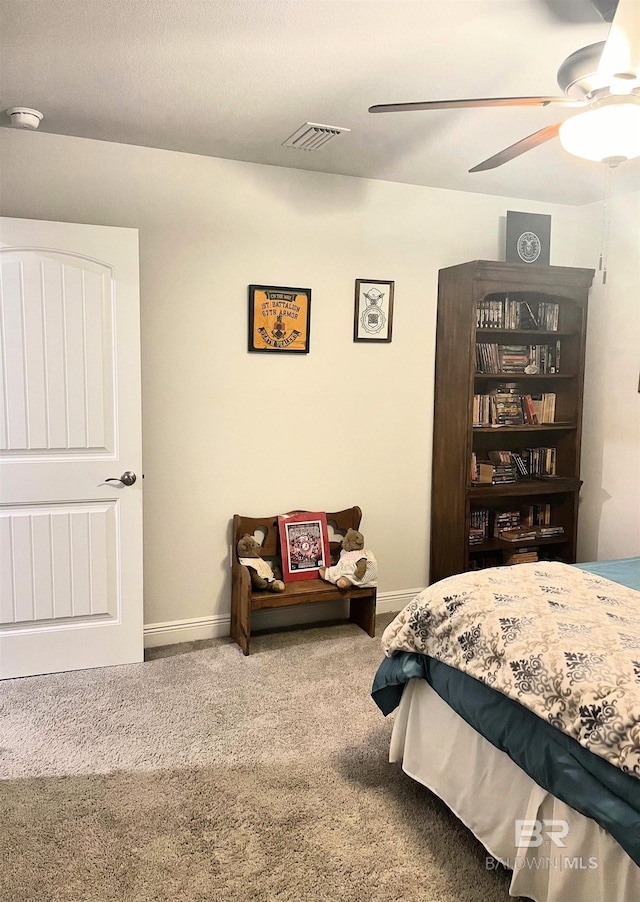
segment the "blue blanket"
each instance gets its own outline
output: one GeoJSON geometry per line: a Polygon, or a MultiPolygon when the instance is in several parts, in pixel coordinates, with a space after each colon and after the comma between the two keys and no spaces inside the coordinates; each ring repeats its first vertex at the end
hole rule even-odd
{"type": "Polygon", "coordinates": [[[629,558],[607,561],[583,563],[574,566],[585,571],[590,572],[633,589],[640,591],[640,557],[629,558]]]}
{"type": "MultiPolygon", "coordinates": [[[[405,683],[412,678],[424,678],[452,709],[496,747],[503,751],[537,783],[584,815],[590,817],[611,834],[635,862],[640,866],[640,780],[624,773],[527,709],[481,682],[441,662],[422,654],[404,652],[383,660],[376,674],[372,689],[372,697],[385,715],[398,706],[405,683]]],[[[580,564],[580,568],[633,588],[640,587],[640,557],[621,561],[580,564]]]]}

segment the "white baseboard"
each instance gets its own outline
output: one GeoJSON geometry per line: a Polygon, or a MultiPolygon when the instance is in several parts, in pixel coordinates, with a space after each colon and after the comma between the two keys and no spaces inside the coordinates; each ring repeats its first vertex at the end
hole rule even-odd
{"type": "Polygon", "coordinates": [[[386,592],[378,595],[377,599],[376,610],[376,614],[395,612],[399,612],[408,604],[422,591],[424,587],[415,589],[386,592]]]}
{"type": "Polygon", "coordinates": [[[215,616],[144,625],[144,647],[149,648],[167,645],[228,636],[230,629],[230,616],[219,615],[215,616]]]}
{"type": "MultiPolygon", "coordinates": [[[[230,632],[230,615],[214,615],[212,616],[144,625],[144,647],[149,648],[161,646],[229,636],[230,632]]],[[[337,619],[348,616],[348,601],[314,604],[312,610],[304,605],[277,608],[253,613],[252,627],[257,630],[337,619]]],[[[378,614],[401,611],[421,590],[413,589],[378,594],[376,610],[378,614]]]]}

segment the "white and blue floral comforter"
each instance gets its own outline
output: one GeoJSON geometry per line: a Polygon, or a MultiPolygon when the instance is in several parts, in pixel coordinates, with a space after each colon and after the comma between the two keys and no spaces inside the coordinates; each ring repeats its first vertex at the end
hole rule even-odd
{"type": "Polygon", "coordinates": [[[464,672],[518,702],[624,772],[640,778],[640,592],[556,561],[495,568],[452,576],[428,587],[398,614],[383,634],[382,645],[387,657],[401,651],[424,653],[464,672]]]}

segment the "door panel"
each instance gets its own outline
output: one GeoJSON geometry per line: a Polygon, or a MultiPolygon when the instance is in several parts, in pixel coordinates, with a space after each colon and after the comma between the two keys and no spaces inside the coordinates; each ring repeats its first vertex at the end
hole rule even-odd
{"type": "Polygon", "coordinates": [[[0,452],[0,677],[7,677],[142,661],[142,521],[138,262],[136,230],[23,220],[1,219],[0,224],[0,452]],[[131,469],[139,477],[133,485],[105,481],[131,469]]]}
{"type": "Polygon", "coordinates": [[[5,389],[0,400],[4,428],[0,448],[11,453],[27,453],[35,451],[113,450],[114,424],[113,372],[114,352],[113,342],[114,298],[111,294],[113,275],[109,267],[61,253],[46,256],[37,251],[8,252],[3,251],[0,272],[3,301],[2,358],[5,389]]]}
{"type": "Polygon", "coordinates": [[[112,502],[86,504],[37,506],[5,508],[0,511],[0,560],[6,563],[2,571],[2,622],[18,624],[34,623],[38,621],[101,616],[116,617],[114,585],[115,570],[113,566],[117,537],[116,505],[112,502]]]}

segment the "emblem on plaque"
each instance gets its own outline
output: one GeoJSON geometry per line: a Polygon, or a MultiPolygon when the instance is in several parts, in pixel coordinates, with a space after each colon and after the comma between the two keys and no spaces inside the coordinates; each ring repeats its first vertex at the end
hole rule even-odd
{"type": "Polygon", "coordinates": [[[283,320],[282,314],[278,314],[278,315],[274,324],[274,327],[271,333],[276,340],[281,340],[285,337],[286,333],[286,329],[283,320]]]}
{"type": "Polygon", "coordinates": [[[536,261],[540,255],[541,251],[541,243],[539,238],[534,232],[526,231],[519,236],[517,243],[517,249],[518,255],[523,262],[528,263],[532,263],[536,261]]]}
{"type": "Polygon", "coordinates": [[[362,312],[360,321],[363,329],[368,333],[373,334],[377,333],[384,329],[386,324],[386,317],[379,305],[384,298],[384,293],[374,287],[364,294],[367,305],[362,312]]]}

